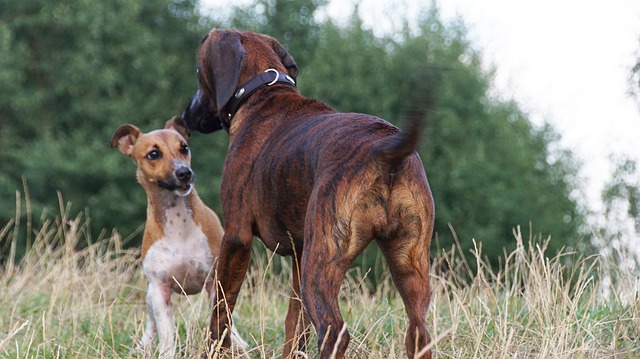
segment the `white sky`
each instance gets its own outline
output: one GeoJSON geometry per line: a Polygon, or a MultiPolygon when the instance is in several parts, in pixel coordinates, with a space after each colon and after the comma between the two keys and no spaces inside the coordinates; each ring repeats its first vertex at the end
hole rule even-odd
{"type": "Polygon", "coordinates": [[[553,124],[563,137],[563,144],[573,150],[583,162],[583,173],[589,202],[594,209],[599,208],[599,197],[603,184],[610,179],[609,157],[612,153],[629,155],[640,159],[640,144],[637,140],[640,129],[640,113],[638,103],[628,95],[630,71],[640,46],[640,0],[597,1],[563,0],[514,1],[492,0],[464,4],[462,0],[443,0],[443,10],[460,13],[467,21],[479,43],[485,50],[486,58],[497,65],[496,85],[501,92],[512,95],[524,106],[553,124]]]}
{"type": "MultiPolygon", "coordinates": [[[[495,89],[501,97],[515,98],[521,106],[532,114],[532,120],[538,124],[545,120],[551,123],[562,136],[562,145],[572,150],[582,162],[584,184],[589,206],[596,211],[600,209],[599,197],[603,184],[609,180],[611,172],[609,158],[610,154],[625,154],[640,160],[640,106],[628,95],[630,70],[640,49],[640,0],[438,0],[444,19],[461,17],[469,29],[469,36],[474,47],[482,52],[485,63],[496,67],[495,89]]],[[[367,27],[380,32],[392,31],[404,19],[415,19],[421,8],[429,7],[429,0],[332,0],[325,13],[338,21],[348,19],[355,3],[359,3],[359,13],[367,27]]],[[[231,2],[219,0],[203,0],[205,4],[249,4],[249,0],[231,2]]]]}

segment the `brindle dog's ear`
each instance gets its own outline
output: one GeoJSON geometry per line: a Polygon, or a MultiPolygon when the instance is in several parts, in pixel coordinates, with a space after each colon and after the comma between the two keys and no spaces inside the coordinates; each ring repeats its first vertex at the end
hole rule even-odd
{"type": "Polygon", "coordinates": [[[186,122],[180,115],[176,115],[165,123],[164,129],[173,129],[179,133],[187,140],[191,137],[191,132],[188,127],[186,122]]]}
{"type": "Polygon", "coordinates": [[[226,31],[222,33],[219,41],[212,43],[209,54],[211,70],[213,74],[216,99],[216,106],[219,113],[232,97],[238,84],[241,70],[246,52],[241,43],[241,35],[236,32],[226,31]]]}
{"type": "Polygon", "coordinates": [[[288,71],[288,75],[295,80],[296,80],[298,73],[298,68],[296,63],[294,59],[288,52],[285,47],[278,42],[275,38],[273,41],[273,47],[275,51],[281,60],[282,63],[288,71]]]}

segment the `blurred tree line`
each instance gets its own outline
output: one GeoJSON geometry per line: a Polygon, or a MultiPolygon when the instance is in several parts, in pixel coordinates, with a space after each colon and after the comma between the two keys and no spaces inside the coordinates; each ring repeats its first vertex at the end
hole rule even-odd
{"type": "MultiPolygon", "coordinates": [[[[42,0],[0,1],[0,224],[16,219],[16,191],[28,196],[33,222],[58,214],[58,190],[71,212],[87,211],[94,236],[114,228],[127,237],[144,223],[146,201],[144,192],[135,181],[133,163],[109,146],[110,137],[118,125],[131,122],[146,131],[161,127],[168,118],[182,111],[196,88],[195,59],[199,39],[213,26],[243,28],[272,35],[287,47],[300,66],[299,87],[303,95],[323,100],[339,110],[372,113],[402,127],[408,114],[422,116],[427,126],[419,149],[435,199],[437,243],[446,250],[454,244],[453,226],[465,254],[473,247],[472,239],[483,243],[483,253],[495,263],[504,250],[514,249],[513,228],[519,224],[544,238],[551,234],[551,251],[574,244],[584,237],[585,211],[575,195],[580,189],[577,175],[578,165],[570,152],[559,147],[559,136],[550,125],[535,126],[516,102],[497,98],[491,93],[492,73],[481,66],[481,55],[467,39],[467,30],[462,22],[445,23],[434,6],[425,10],[416,27],[407,25],[394,35],[375,36],[355,10],[347,24],[341,25],[315,16],[328,0],[256,0],[252,5],[234,8],[225,19],[201,15],[196,0],[76,0],[68,2],[42,0]]],[[[211,135],[195,135],[191,142],[199,193],[215,210],[219,210],[218,188],[228,137],[222,132],[211,135]]],[[[129,244],[136,245],[142,236],[138,232],[129,244]]],[[[29,215],[22,204],[19,220],[29,215]]]]}
{"type": "MultiPolygon", "coordinates": [[[[621,270],[640,275],[640,251],[638,247],[638,239],[640,235],[640,168],[638,164],[638,158],[628,155],[611,154],[610,161],[612,169],[611,177],[606,184],[601,194],[604,210],[601,223],[597,224],[596,233],[592,240],[594,247],[606,260],[605,262],[621,270]]],[[[630,69],[629,84],[629,94],[640,104],[640,51],[630,69]]],[[[616,278],[611,278],[612,284],[616,285],[616,278]]]]}

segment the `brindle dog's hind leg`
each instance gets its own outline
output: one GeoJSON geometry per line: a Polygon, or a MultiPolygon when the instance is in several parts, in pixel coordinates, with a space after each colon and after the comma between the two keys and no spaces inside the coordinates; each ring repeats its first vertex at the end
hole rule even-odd
{"type": "MultiPolygon", "coordinates": [[[[386,259],[394,282],[403,300],[406,312],[409,320],[405,340],[405,344],[408,357],[413,359],[415,354],[429,344],[430,339],[426,323],[426,316],[430,300],[430,275],[429,248],[432,229],[428,220],[401,221],[403,227],[397,231],[398,235],[394,238],[380,239],[378,244],[386,259]]],[[[429,351],[419,358],[424,359],[431,358],[431,352],[429,351]]],[[[420,214],[414,214],[415,219],[419,218],[420,214]]]]}
{"type": "MultiPolygon", "coordinates": [[[[364,207],[356,203],[354,208],[350,208],[344,203],[334,203],[336,197],[331,189],[318,186],[312,195],[306,216],[305,229],[305,246],[301,264],[301,292],[304,305],[315,327],[318,337],[318,348],[322,359],[334,358],[339,359],[344,357],[350,338],[341,314],[338,301],[339,291],[346,272],[354,260],[373,239],[373,226],[369,219],[363,217],[364,207]],[[338,213],[333,212],[334,205],[343,210],[338,213]]],[[[357,194],[352,195],[357,198],[357,194]]]]}

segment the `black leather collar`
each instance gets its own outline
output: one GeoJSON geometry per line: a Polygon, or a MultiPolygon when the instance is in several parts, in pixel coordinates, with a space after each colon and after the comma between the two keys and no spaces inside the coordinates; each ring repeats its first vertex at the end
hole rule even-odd
{"type": "Polygon", "coordinates": [[[258,90],[262,88],[276,84],[285,84],[296,88],[295,80],[286,74],[280,73],[276,70],[271,68],[252,79],[239,88],[220,113],[222,127],[228,132],[230,127],[232,117],[233,117],[242,103],[250,96],[258,90]]]}

